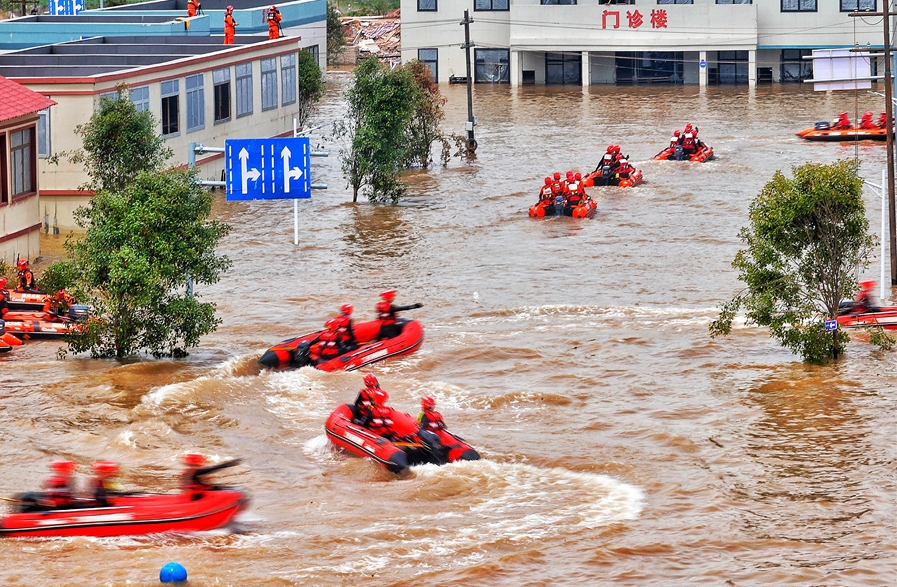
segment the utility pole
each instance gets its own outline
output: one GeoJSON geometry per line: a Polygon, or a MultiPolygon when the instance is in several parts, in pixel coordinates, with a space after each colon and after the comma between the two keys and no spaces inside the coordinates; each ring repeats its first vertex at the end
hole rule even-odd
{"type": "Polygon", "coordinates": [[[897,210],[895,210],[895,151],[893,93],[894,89],[893,84],[891,56],[890,25],[890,0],[883,0],[883,12],[855,12],[848,16],[857,17],[882,16],[884,40],[883,46],[885,105],[887,131],[886,136],[887,164],[887,197],[889,216],[889,237],[891,286],[897,285],[897,210]]]}
{"type": "Polygon", "coordinates": [[[466,76],[467,88],[468,110],[468,120],[466,127],[468,136],[467,141],[467,156],[474,156],[478,145],[474,133],[474,128],[477,124],[475,116],[473,114],[472,85],[471,59],[470,50],[474,45],[470,40],[469,25],[474,21],[469,18],[469,10],[464,10],[464,19],[460,24],[465,28],[465,43],[460,47],[466,51],[466,76]]]}

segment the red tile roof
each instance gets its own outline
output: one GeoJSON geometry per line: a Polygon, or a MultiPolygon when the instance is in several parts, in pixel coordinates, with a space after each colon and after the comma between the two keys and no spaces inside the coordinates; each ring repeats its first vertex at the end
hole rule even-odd
{"type": "Polygon", "coordinates": [[[0,76],[0,122],[8,120],[39,111],[56,104],[56,102],[16,82],[0,76]]]}

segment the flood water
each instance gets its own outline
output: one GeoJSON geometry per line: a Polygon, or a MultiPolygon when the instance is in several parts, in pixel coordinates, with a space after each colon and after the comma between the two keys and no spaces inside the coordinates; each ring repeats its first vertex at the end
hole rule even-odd
{"type": "MultiPolygon", "coordinates": [[[[217,306],[224,325],[184,360],[99,361],[80,356],[58,360],[55,342],[30,342],[0,357],[0,496],[39,488],[52,458],[67,457],[82,463],[80,481],[95,458],[119,461],[125,489],[163,492],[175,489],[180,453],[197,449],[218,460],[239,457],[245,462],[217,479],[247,488],[253,501],[232,529],[194,535],[115,538],[13,539],[0,540],[0,584],[26,586],[157,585],[159,568],[173,560],[187,567],[191,585],[274,586],[408,586],[761,585],[892,586],[897,576],[895,354],[876,351],[859,335],[834,366],[809,366],[776,345],[763,328],[737,326],[729,338],[709,340],[706,326],[740,287],[731,264],[750,202],[777,168],[858,156],[863,175],[878,184],[886,157],[883,144],[844,145],[807,143],[793,133],[842,111],[882,110],[882,98],[866,93],[821,94],[796,86],[579,88],[476,86],[474,101],[479,149],[476,159],[409,175],[409,196],[397,206],[354,204],[339,173],[338,144],[315,138],[332,156],[313,160],[314,179],[330,185],[299,204],[300,245],[293,245],[293,205],[290,201],[229,203],[219,194],[214,214],[234,227],[221,248],[235,263],[219,284],[198,291],[217,306]],[[282,339],[317,328],[345,302],[354,303],[356,319],[370,319],[380,290],[396,288],[398,304],[424,303],[405,315],[422,320],[426,338],[419,353],[371,367],[397,408],[416,414],[420,396],[433,395],[450,428],[480,450],[482,461],[416,468],[401,477],[329,449],[323,423],[336,404],[352,400],[361,385],[361,373],[258,372],[260,352],[282,339]],[[527,217],[544,176],[556,170],[592,171],[609,143],[618,143],[647,179],[641,187],[591,189],[600,210],[593,220],[527,217]],[[705,165],[650,160],[687,121],[695,123],[718,157],[705,165]]],[[[467,114],[465,86],[444,86],[448,129],[462,133],[467,114]]],[[[338,92],[347,78],[337,73],[317,123],[328,123],[340,114],[338,92]]],[[[865,193],[872,230],[878,232],[880,197],[871,189],[865,193]]],[[[44,264],[61,254],[59,236],[44,240],[44,264]]],[[[878,278],[877,260],[859,277],[878,278]]]]}

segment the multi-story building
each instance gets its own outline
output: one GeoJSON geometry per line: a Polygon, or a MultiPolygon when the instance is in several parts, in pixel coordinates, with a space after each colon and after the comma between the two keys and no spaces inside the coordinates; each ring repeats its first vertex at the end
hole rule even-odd
{"type": "MultiPolygon", "coordinates": [[[[459,25],[469,10],[472,72],[475,82],[522,84],[570,84],[574,85],[660,83],[709,84],[801,81],[812,77],[812,63],[805,59],[813,49],[855,47],[883,48],[881,17],[850,17],[851,11],[877,11],[881,3],[875,0],[402,0],[402,61],[419,59],[429,65],[438,83],[466,76],[464,27],[459,25]]],[[[878,71],[876,58],[870,65],[872,76],[878,71]]]]}

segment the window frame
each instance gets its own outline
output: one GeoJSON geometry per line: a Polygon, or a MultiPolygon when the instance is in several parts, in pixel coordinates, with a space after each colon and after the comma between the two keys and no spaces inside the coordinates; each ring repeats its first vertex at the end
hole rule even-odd
{"type": "Polygon", "coordinates": [[[186,129],[188,133],[204,129],[205,125],[204,108],[205,108],[204,97],[204,74],[201,73],[185,77],[186,107],[186,129]]]}
{"type": "Polygon", "coordinates": [[[474,0],[473,5],[474,11],[490,12],[493,11],[510,11],[510,0],[474,0]],[[498,2],[506,2],[507,6],[504,8],[495,8],[495,4],[498,2]],[[478,7],[478,4],[484,4],[489,3],[489,7],[478,7]]]}
{"type": "Polygon", "coordinates": [[[143,86],[137,86],[129,88],[128,95],[138,112],[146,111],[150,110],[149,86],[147,84],[143,86]],[[141,94],[141,96],[136,98],[137,94],[141,94]]]}
{"type": "Polygon", "coordinates": [[[284,105],[296,103],[298,98],[297,79],[297,53],[289,53],[280,56],[281,104],[284,105]],[[291,94],[287,93],[289,88],[291,94]],[[285,65],[285,60],[288,61],[285,65]]]}
{"type": "Polygon", "coordinates": [[[243,63],[235,65],[235,85],[236,107],[236,117],[239,118],[253,115],[253,109],[252,62],[243,63]],[[241,73],[242,68],[247,73],[241,73]]]}
{"type": "Polygon", "coordinates": [[[419,48],[417,58],[418,60],[430,69],[431,74],[434,83],[438,83],[438,48],[419,48]],[[421,53],[427,51],[433,51],[435,55],[433,59],[426,59],[422,57],[421,53]]]}
{"type": "Polygon", "coordinates": [[[438,12],[438,0],[417,0],[417,12],[438,12]],[[428,4],[432,3],[432,8],[428,8],[422,7],[422,2],[427,2],[428,4]]]}
{"type": "Polygon", "coordinates": [[[872,8],[860,8],[860,5],[864,0],[840,0],[839,3],[840,12],[845,12],[849,13],[854,12],[864,12],[866,11],[877,12],[877,0],[865,0],[866,1],[872,1],[872,8]],[[845,8],[844,6],[845,2],[849,2],[855,4],[857,8],[845,8]]]}
{"type": "Polygon", "coordinates": [[[160,118],[162,130],[161,134],[166,137],[171,137],[178,136],[180,132],[179,115],[180,117],[179,98],[179,79],[173,79],[160,82],[161,108],[161,114],[160,118]],[[174,104],[174,122],[172,126],[172,119],[171,104],[174,104]]]}
{"type": "Polygon", "coordinates": [[[716,0],[716,4],[721,5],[749,5],[753,4],[753,0],[716,0]]]}
{"type": "Polygon", "coordinates": [[[231,81],[231,74],[230,67],[216,69],[212,71],[213,91],[213,124],[219,124],[231,120],[232,116],[231,81]],[[219,116],[223,102],[227,108],[226,116],[219,116]]]}
{"type": "Polygon", "coordinates": [[[656,5],[694,5],[694,0],[656,0],[656,5]]]}
{"type": "Polygon", "coordinates": [[[577,5],[577,0],[540,0],[540,5],[577,5]]]}
{"type": "Polygon", "coordinates": [[[10,202],[29,197],[37,192],[36,135],[36,124],[9,131],[9,158],[10,202]],[[18,145],[15,144],[17,136],[21,136],[22,143],[18,145]],[[25,142],[26,133],[29,141],[25,142]],[[16,185],[20,183],[20,188],[16,185]]]}
{"type": "MultiPolygon", "coordinates": [[[[474,83],[510,83],[510,73],[509,69],[510,61],[510,49],[497,47],[489,48],[478,48],[474,47],[474,83]],[[498,81],[494,81],[487,79],[481,80],[477,79],[479,70],[478,65],[479,61],[478,56],[484,52],[504,52],[507,65],[507,71],[503,74],[500,73],[500,77],[498,81]]],[[[501,58],[498,62],[501,63],[501,58]]]]}
{"type": "Polygon", "coordinates": [[[818,0],[792,0],[797,3],[798,7],[794,9],[789,9],[785,8],[785,3],[789,0],[780,0],[780,12],[790,13],[809,12],[818,12],[818,0]],[[801,4],[805,2],[813,2],[813,9],[805,8],[801,8],[801,4]]]}
{"type": "Polygon", "coordinates": [[[277,109],[279,105],[278,85],[277,74],[277,61],[275,57],[263,58],[259,60],[261,89],[261,112],[277,109]]]}
{"type": "Polygon", "coordinates": [[[39,117],[37,127],[37,158],[49,158],[52,154],[52,150],[50,130],[50,107],[38,112],[39,117]]]}

